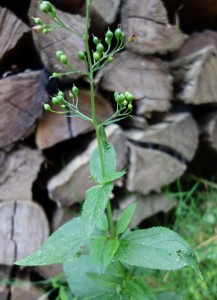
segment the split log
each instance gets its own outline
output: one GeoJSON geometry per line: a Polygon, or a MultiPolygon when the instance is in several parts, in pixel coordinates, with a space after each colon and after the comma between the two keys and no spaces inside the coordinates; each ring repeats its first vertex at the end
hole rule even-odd
{"type": "MultiPolygon", "coordinates": [[[[49,181],[48,185],[48,189],[50,198],[57,202],[61,205],[66,206],[71,206],[74,202],[79,202],[85,198],[85,194],[86,190],[95,185],[91,180],[88,180],[89,174],[89,166],[90,156],[93,150],[97,145],[96,139],[89,144],[87,149],[83,153],[79,155],[74,159],[58,174],[49,181]]],[[[115,125],[109,125],[106,130],[108,139],[114,146],[116,150],[117,154],[117,169],[122,170],[126,165],[126,153],[125,138],[123,133],[119,126],[115,125]]]]}
{"type": "Polygon", "coordinates": [[[9,298],[10,289],[7,286],[7,279],[11,280],[10,279],[11,269],[12,268],[4,265],[0,265],[0,295],[0,299],[3,300],[8,300],[9,298]],[[3,281],[5,282],[3,285],[3,281]]]}
{"type": "Polygon", "coordinates": [[[169,23],[166,10],[161,0],[140,0],[139,2],[134,0],[126,0],[123,6],[122,11],[122,19],[121,23],[125,32],[126,32],[127,37],[134,35],[136,36],[136,40],[132,43],[128,43],[127,47],[131,50],[138,53],[142,54],[146,54],[159,53],[163,54],[169,51],[173,51],[179,48],[183,42],[185,38],[184,34],[180,30],[177,25],[173,25],[169,23]]]}
{"type": "Polygon", "coordinates": [[[158,111],[162,112],[167,111],[170,107],[170,100],[172,97],[172,79],[167,69],[160,60],[154,57],[142,57],[127,51],[122,53],[112,62],[106,67],[102,71],[98,76],[97,80],[100,82],[102,88],[108,91],[113,91],[124,92],[128,89],[133,94],[136,100],[136,113],[139,115],[143,115],[149,112],[158,111]]]}
{"type": "MultiPolygon", "coordinates": [[[[76,137],[81,134],[91,131],[93,128],[92,123],[83,120],[79,118],[70,118],[66,116],[55,114],[49,112],[45,112],[44,116],[38,125],[36,135],[36,142],[40,150],[41,149],[45,149],[50,147],[62,141],[72,138],[76,137]]],[[[114,112],[111,106],[100,94],[96,94],[95,98],[97,118],[102,121],[106,119],[111,116],[114,112]]],[[[90,92],[86,90],[79,90],[79,103],[78,105],[81,112],[88,116],[91,116],[90,96],[90,92]]],[[[67,93],[65,93],[67,99],[68,98],[67,93]]]]}
{"type": "Polygon", "coordinates": [[[150,217],[151,217],[156,214],[162,212],[166,213],[170,211],[172,208],[174,204],[175,199],[170,199],[164,194],[152,194],[145,196],[144,196],[137,194],[138,195],[133,194],[135,195],[130,195],[118,202],[119,206],[119,209],[116,214],[115,218],[118,219],[118,218],[121,214],[131,203],[136,202],[137,202],[137,206],[135,212],[131,221],[129,225],[131,227],[129,228],[134,228],[140,224],[141,222],[150,217]]]}
{"type": "MultiPolygon", "coordinates": [[[[56,58],[56,51],[60,50],[64,52],[68,58],[69,62],[76,68],[82,71],[85,71],[85,65],[83,61],[79,60],[77,54],[79,50],[84,50],[84,40],[80,38],[76,35],[69,31],[65,29],[60,28],[51,31],[48,35],[44,35],[33,31],[33,37],[35,44],[37,50],[44,65],[50,73],[56,72],[59,73],[69,72],[70,71],[68,67],[60,63],[56,58]]],[[[85,18],[78,15],[73,15],[57,10],[58,16],[63,23],[84,35],[85,27],[85,18]]],[[[45,24],[53,24],[53,20],[47,15],[41,12],[38,8],[38,3],[32,0],[29,12],[29,16],[32,17],[32,16],[41,18],[45,24]]],[[[74,74],[68,75],[70,76],[60,78],[60,80],[67,81],[80,77],[82,75],[74,74]]]]}
{"type": "Polygon", "coordinates": [[[10,300],[21,300],[26,299],[31,300],[48,299],[47,297],[45,298],[44,299],[46,292],[40,288],[35,286],[32,284],[26,284],[22,286],[15,286],[17,285],[12,286],[11,291],[11,295],[10,300]]]}
{"type": "Polygon", "coordinates": [[[16,45],[25,32],[28,32],[29,30],[28,26],[22,22],[19,18],[6,8],[0,8],[0,18],[1,22],[0,33],[1,38],[0,49],[0,62],[4,57],[4,56],[12,50],[16,45]]]}
{"type": "Polygon", "coordinates": [[[115,20],[117,16],[119,10],[120,2],[122,1],[118,0],[114,0],[110,1],[104,0],[93,0],[91,4],[91,9],[92,9],[108,24],[106,25],[111,25],[115,20]]]}
{"type": "Polygon", "coordinates": [[[129,140],[127,143],[130,151],[128,172],[126,186],[127,190],[133,192],[138,192],[145,195],[152,191],[159,192],[163,186],[172,182],[184,173],[187,167],[186,163],[192,159],[196,151],[198,143],[198,131],[196,123],[188,113],[184,113],[184,114],[168,116],[162,123],[151,126],[147,131],[137,130],[130,130],[126,133],[129,140]]]}
{"type": "Polygon", "coordinates": [[[36,204],[32,202],[20,201],[12,201],[8,202],[4,202],[0,203],[0,242],[1,246],[0,251],[0,263],[7,265],[12,265],[16,260],[20,259],[34,251],[37,248],[47,239],[49,232],[47,219],[41,207],[36,204]]]}
{"type": "Polygon", "coordinates": [[[175,61],[170,64],[172,75],[174,76],[174,80],[175,100],[182,101],[187,104],[191,104],[198,105],[217,102],[217,88],[216,84],[217,78],[217,50],[213,46],[209,47],[203,49],[192,54],[179,59],[175,61]]]}
{"type": "Polygon", "coordinates": [[[199,128],[201,136],[202,141],[209,145],[213,150],[217,152],[217,111],[213,111],[215,112],[210,113],[203,117],[199,121],[199,128]]]}
{"type": "Polygon", "coordinates": [[[33,183],[36,179],[38,173],[43,159],[41,154],[39,151],[33,150],[26,148],[21,148],[7,155],[3,153],[2,155],[3,159],[0,165],[0,201],[14,201],[19,200],[32,201],[32,187],[33,183]]]}
{"type": "Polygon", "coordinates": [[[34,129],[36,120],[42,115],[43,109],[41,102],[47,102],[48,98],[45,88],[46,81],[44,72],[40,71],[34,71],[32,72],[28,72],[4,78],[0,80],[0,91],[1,89],[0,98],[0,148],[9,149],[13,146],[14,143],[27,137],[34,129]]]}

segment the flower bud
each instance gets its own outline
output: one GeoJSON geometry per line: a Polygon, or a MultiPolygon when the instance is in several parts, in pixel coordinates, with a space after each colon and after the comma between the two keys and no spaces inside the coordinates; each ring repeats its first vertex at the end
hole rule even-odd
{"type": "Polygon", "coordinates": [[[32,27],[32,30],[35,32],[42,32],[43,28],[43,26],[39,25],[35,25],[37,26],[32,27]]]}
{"type": "Polygon", "coordinates": [[[121,42],[124,38],[124,34],[120,28],[117,28],[115,31],[115,36],[117,40],[121,40],[121,42]]]}
{"type": "Polygon", "coordinates": [[[68,107],[64,104],[62,105],[61,106],[62,109],[66,109],[68,107]]]}
{"type": "Polygon", "coordinates": [[[111,41],[113,37],[113,32],[110,30],[109,29],[106,33],[106,37],[108,40],[108,41],[112,42],[111,41]]]}
{"type": "Polygon", "coordinates": [[[97,45],[99,43],[99,39],[95,36],[93,38],[93,42],[97,45]]]}
{"type": "Polygon", "coordinates": [[[61,95],[57,95],[57,97],[56,97],[59,103],[60,104],[64,102],[65,100],[63,96],[61,95]]]}
{"type": "Polygon", "coordinates": [[[49,30],[45,28],[42,30],[42,33],[46,35],[47,33],[48,35],[49,30]]]}
{"type": "Polygon", "coordinates": [[[65,54],[64,53],[63,51],[56,51],[56,57],[59,61],[61,55],[65,54]]]}
{"type": "Polygon", "coordinates": [[[40,10],[45,13],[47,14],[50,13],[54,18],[56,15],[56,14],[55,10],[53,6],[50,2],[46,1],[42,1],[40,5],[40,10]]]}
{"type": "Polygon", "coordinates": [[[96,59],[94,60],[98,62],[101,58],[101,56],[99,52],[97,51],[93,53],[93,58],[96,59]]]}
{"type": "Polygon", "coordinates": [[[63,55],[60,55],[59,61],[64,64],[67,64],[68,63],[68,59],[66,55],[65,54],[61,54],[63,55]]]}
{"type": "Polygon", "coordinates": [[[58,97],[52,97],[52,103],[55,105],[59,105],[60,104],[57,98],[58,97]]]}
{"type": "Polygon", "coordinates": [[[78,51],[78,58],[81,60],[85,60],[86,58],[85,53],[82,51],[78,51]]]}
{"type": "Polygon", "coordinates": [[[70,90],[69,92],[69,96],[73,101],[74,99],[74,95],[70,90]]]}
{"type": "Polygon", "coordinates": [[[115,92],[114,95],[115,101],[120,105],[122,105],[125,98],[124,99],[124,94],[120,94],[117,92],[115,92]]]}
{"type": "Polygon", "coordinates": [[[128,109],[131,110],[132,110],[133,107],[131,103],[128,104],[128,109]]]}
{"type": "Polygon", "coordinates": [[[73,84],[72,90],[73,94],[77,97],[79,92],[79,89],[73,84]]]}
{"type": "Polygon", "coordinates": [[[104,47],[102,43],[98,43],[96,47],[96,49],[101,55],[103,53],[104,49],[104,47]]]}
{"type": "Polygon", "coordinates": [[[33,18],[34,22],[38,25],[43,25],[43,23],[41,19],[39,18],[33,18]]]}
{"type": "Polygon", "coordinates": [[[52,77],[55,78],[59,78],[63,75],[53,72],[55,73],[52,73],[52,77]]]}
{"type": "Polygon", "coordinates": [[[133,101],[134,97],[132,94],[127,91],[126,93],[125,91],[125,99],[129,102],[131,103],[133,101]]]}
{"type": "Polygon", "coordinates": [[[44,109],[47,111],[51,111],[51,108],[49,104],[44,104],[44,109]]]}
{"type": "Polygon", "coordinates": [[[64,98],[64,93],[63,92],[59,90],[58,92],[58,96],[60,96],[64,98]]]}
{"type": "Polygon", "coordinates": [[[124,100],[123,103],[124,106],[127,106],[128,103],[127,100],[124,100]]]}

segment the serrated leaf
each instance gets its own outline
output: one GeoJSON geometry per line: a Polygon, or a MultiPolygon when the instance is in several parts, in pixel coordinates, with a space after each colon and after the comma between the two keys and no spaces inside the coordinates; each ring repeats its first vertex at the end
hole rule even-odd
{"type": "Polygon", "coordinates": [[[157,300],[184,300],[184,298],[182,294],[182,292],[163,292],[156,295],[157,300]]]}
{"type": "Polygon", "coordinates": [[[46,242],[34,252],[26,257],[16,262],[15,264],[24,266],[28,266],[45,265],[62,263],[74,260],[83,250],[87,245],[87,241],[86,236],[84,230],[84,226],[81,218],[76,218],[62,226],[48,238],[46,242]]]}
{"type": "Polygon", "coordinates": [[[108,222],[108,221],[107,217],[105,213],[104,212],[101,216],[101,217],[96,224],[97,227],[101,230],[107,232],[108,230],[108,225],[109,227],[108,222]]]}
{"type": "Polygon", "coordinates": [[[119,245],[119,240],[115,239],[111,239],[107,241],[105,245],[103,256],[103,264],[104,268],[106,268],[112,260],[114,257],[114,256],[118,249],[119,245]]]}
{"type": "Polygon", "coordinates": [[[90,236],[95,226],[98,222],[102,216],[107,205],[109,197],[113,188],[113,184],[106,184],[108,185],[101,186],[99,185],[92,188],[87,191],[86,195],[86,199],[84,203],[82,213],[82,217],[86,231],[87,235],[90,236]]]}
{"type": "Polygon", "coordinates": [[[136,208],[137,203],[133,203],[127,207],[122,214],[119,219],[116,226],[116,231],[118,235],[124,232],[129,224],[132,218],[136,208]]]}
{"type": "Polygon", "coordinates": [[[197,270],[198,263],[194,252],[183,238],[173,231],[169,229],[161,227],[155,227],[150,229],[142,230],[137,230],[126,234],[123,239],[120,240],[120,245],[116,255],[117,259],[120,259],[121,262],[125,264],[148,268],[155,269],[170,270],[177,269],[181,268],[185,266],[190,266],[197,270]],[[191,253],[191,258],[188,254],[188,260],[181,258],[179,254],[179,250],[184,255],[185,252],[191,253]]]}
{"type": "Polygon", "coordinates": [[[121,172],[117,172],[109,174],[104,177],[103,178],[103,184],[112,182],[113,181],[125,175],[126,174],[126,170],[125,170],[121,172]]]}
{"type": "MultiPolygon", "coordinates": [[[[102,148],[103,160],[104,166],[105,176],[112,174],[116,172],[116,154],[113,145],[108,143],[102,143],[102,148]]],[[[100,183],[103,182],[103,178],[101,166],[99,151],[98,146],[93,152],[91,155],[90,162],[90,171],[91,177],[96,179],[96,181],[100,183]]]]}
{"type": "Polygon", "coordinates": [[[105,246],[105,244],[107,237],[103,236],[101,236],[90,240],[90,256],[94,265],[98,266],[98,267],[102,265],[102,257],[104,252],[105,246]]]}
{"type": "Polygon", "coordinates": [[[150,287],[145,283],[144,278],[137,278],[133,279],[128,279],[126,282],[126,284],[124,290],[125,292],[130,295],[130,299],[143,300],[156,300],[156,298],[150,287]]]}
{"type": "Polygon", "coordinates": [[[111,289],[116,290],[117,285],[121,284],[120,283],[116,278],[109,275],[110,274],[99,273],[101,274],[97,273],[89,272],[90,273],[86,273],[89,278],[93,281],[100,285],[101,286],[111,289]]]}

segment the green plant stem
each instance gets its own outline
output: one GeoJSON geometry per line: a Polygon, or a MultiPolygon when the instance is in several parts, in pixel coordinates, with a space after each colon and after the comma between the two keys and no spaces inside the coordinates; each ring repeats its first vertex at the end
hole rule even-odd
{"type": "MultiPolygon", "coordinates": [[[[88,75],[90,87],[91,100],[91,104],[92,120],[94,128],[96,132],[96,134],[98,145],[102,175],[104,178],[105,176],[105,172],[103,156],[103,146],[99,131],[98,121],[96,117],[95,110],[95,94],[94,83],[93,74],[94,72],[92,63],[90,50],[88,41],[89,37],[89,28],[90,10],[91,0],[87,1],[86,11],[86,15],[85,36],[85,45],[89,70],[86,71],[88,71],[88,75]]],[[[113,221],[112,212],[110,201],[111,200],[108,200],[107,209],[107,213],[109,225],[110,226],[111,236],[114,238],[116,235],[113,221]]]]}

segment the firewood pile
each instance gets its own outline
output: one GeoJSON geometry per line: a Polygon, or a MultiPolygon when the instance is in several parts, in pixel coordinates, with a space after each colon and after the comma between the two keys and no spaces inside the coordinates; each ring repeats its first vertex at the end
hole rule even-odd
{"type": "MultiPolygon", "coordinates": [[[[132,118],[107,127],[107,135],[117,151],[118,171],[126,167],[128,171],[124,178],[115,182],[114,204],[117,214],[135,199],[139,200],[138,209],[131,225],[136,227],[146,218],[161,211],[167,212],[171,206],[162,191],[165,186],[173,182],[191,168],[200,174],[210,169],[215,174],[215,164],[217,157],[217,36],[216,28],[217,6],[216,0],[123,0],[93,0],[92,11],[91,33],[102,38],[106,28],[114,29],[121,24],[127,38],[135,34],[135,41],[131,43],[104,68],[96,74],[96,114],[101,121],[107,119],[114,111],[113,93],[129,91],[135,96],[132,118]]],[[[67,94],[74,81],[79,88],[79,106],[81,111],[90,116],[90,95],[87,82],[82,76],[73,76],[56,79],[48,79],[53,72],[64,72],[68,70],[55,59],[55,52],[62,49],[76,68],[84,69],[84,63],[77,59],[77,52],[84,49],[84,43],[70,33],[61,29],[54,30],[46,36],[32,31],[33,22],[31,17],[40,17],[46,24],[52,21],[38,10],[36,0],[15,1],[11,0],[0,0],[0,191],[0,280],[2,275],[8,276],[29,277],[29,270],[25,275],[12,265],[14,261],[23,257],[41,245],[51,233],[68,220],[79,213],[86,189],[94,184],[88,179],[89,173],[88,166],[90,155],[97,143],[90,124],[80,119],[69,118],[44,111],[42,103],[49,103],[51,97],[60,89],[67,94]]],[[[85,30],[85,0],[53,0],[60,19],[81,31],[85,30]]],[[[6,285],[0,287],[0,299],[28,299],[38,299],[43,292],[39,289],[10,287],[6,285]]],[[[35,269],[42,277],[49,277],[59,272],[60,266],[35,269]]]]}

